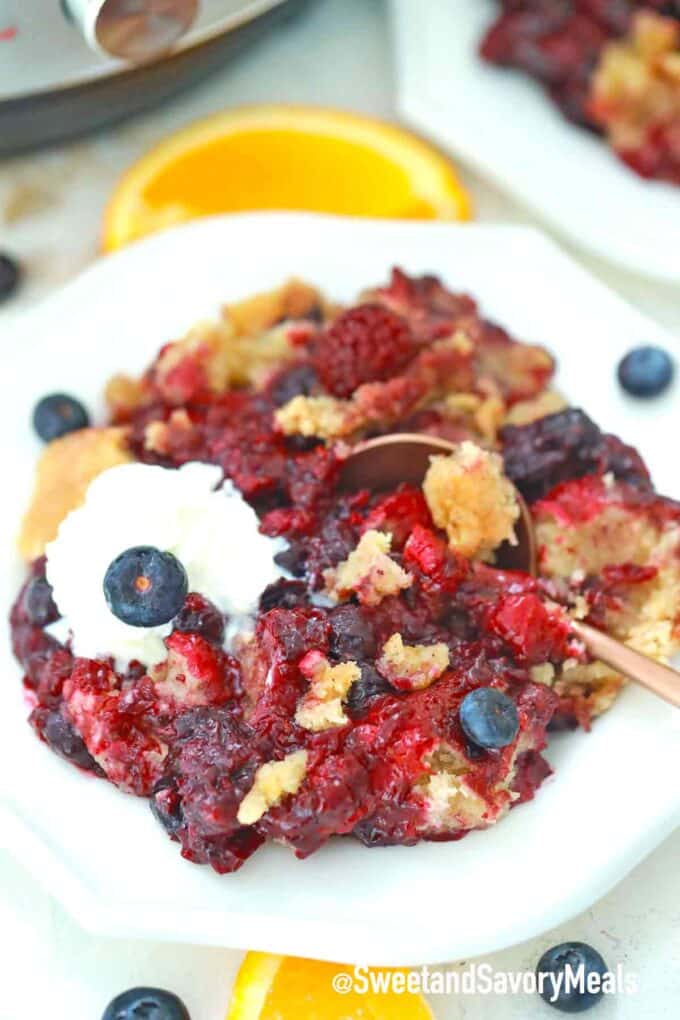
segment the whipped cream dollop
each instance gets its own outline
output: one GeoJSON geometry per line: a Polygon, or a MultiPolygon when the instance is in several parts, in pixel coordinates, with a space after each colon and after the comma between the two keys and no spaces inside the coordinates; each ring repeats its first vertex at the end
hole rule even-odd
{"type": "Polygon", "coordinates": [[[119,664],[135,658],[148,666],[163,660],[167,656],[163,640],[172,630],[171,623],[149,628],[134,627],[120,621],[107,606],[102,583],[110,562],[124,550],[139,545],[150,545],[172,553],[182,563],[188,576],[189,591],[200,593],[232,618],[243,618],[255,612],[260,595],[266,586],[284,575],[273,557],[287,547],[284,539],[272,539],[258,532],[258,516],[217,466],[192,461],[178,469],[135,463],[113,467],[100,475],[89,485],[84,503],[65,517],[54,540],[46,548],[46,573],[62,618],[50,628],[62,640],[71,633],[74,654],[87,657],[113,657],[119,664]]]}

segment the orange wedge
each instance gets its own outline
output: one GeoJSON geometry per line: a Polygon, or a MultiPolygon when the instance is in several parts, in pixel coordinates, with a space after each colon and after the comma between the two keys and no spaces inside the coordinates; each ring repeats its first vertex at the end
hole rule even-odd
{"type": "Polygon", "coordinates": [[[150,233],[193,218],[217,213],[260,210],[303,210],[347,215],[389,218],[466,220],[471,217],[470,202],[450,162],[432,147],[410,133],[381,121],[339,111],[313,107],[258,106],[229,110],[194,123],[163,141],[133,166],[121,179],[108,205],[104,220],[103,249],[108,252],[150,233]]]}
{"type": "MultiPolygon", "coordinates": [[[[418,994],[395,991],[362,992],[356,991],[343,992],[334,990],[334,983],[352,975],[353,968],[335,964],[254,952],[248,952],[237,975],[231,1004],[226,1020],[433,1020],[433,1015],[426,1001],[418,994]]],[[[371,968],[372,973],[386,975],[388,971],[371,968]]],[[[405,971],[390,971],[405,975],[405,971]]]]}

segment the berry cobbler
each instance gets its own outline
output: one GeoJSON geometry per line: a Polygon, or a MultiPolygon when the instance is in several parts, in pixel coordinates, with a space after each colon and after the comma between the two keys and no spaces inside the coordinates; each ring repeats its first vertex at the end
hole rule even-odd
{"type": "Polygon", "coordinates": [[[573,122],[604,135],[619,157],[641,176],[680,185],[680,3],[676,0],[500,0],[502,11],[481,42],[482,58],[498,65],[519,68],[541,83],[566,117],[573,122]]]}
{"type": "Polygon", "coordinates": [[[555,363],[546,349],[519,340],[485,317],[475,300],[430,276],[417,278],[395,269],[388,283],[368,289],[352,307],[339,307],[299,280],[223,309],[219,318],[164,346],[141,377],[110,380],[106,425],[78,427],[50,418],[74,407],[63,395],[48,404],[48,435],[19,541],[29,572],[11,612],[12,637],[38,737],[66,761],[148,801],[154,816],[186,858],[231,873],[269,839],[305,858],[333,836],[351,835],[369,847],[459,838],[472,829],[484,829],[533,795],[551,770],[542,754],[552,728],[588,727],[614,701],[623,679],[587,656],[570,625],[583,618],[662,660],[675,649],[680,633],[680,505],[655,493],[640,454],[565,402],[550,386],[555,363]],[[421,486],[402,484],[389,491],[349,490],[339,483],[341,466],[358,439],[401,430],[443,437],[454,444],[452,453],[432,457],[421,486]],[[539,543],[539,576],[499,569],[498,548],[515,540],[519,491],[532,509],[539,543]]]}

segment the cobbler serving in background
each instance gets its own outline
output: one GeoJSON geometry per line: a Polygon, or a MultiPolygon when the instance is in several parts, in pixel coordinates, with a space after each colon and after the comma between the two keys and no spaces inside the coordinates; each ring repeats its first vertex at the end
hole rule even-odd
{"type": "MultiPolygon", "coordinates": [[[[471,296],[451,292],[435,277],[412,278],[395,269],[389,284],[366,291],[357,305],[343,310],[300,281],[226,308],[220,318],[165,346],[141,379],[115,378],[107,388],[111,424],[68,431],[45,447],[19,545],[31,569],[10,615],[14,650],[24,669],[34,731],[61,757],[150,802],[154,814],[188,859],[233,872],[267,839],[278,840],[304,858],[334,835],[351,834],[369,846],[457,839],[472,829],[487,827],[532,795],[551,770],[541,754],[550,727],[584,726],[611,704],[623,681],[603,664],[590,661],[569,628],[571,618],[585,618],[660,659],[674,651],[680,631],[680,505],[655,494],[640,456],[549,389],[554,363],[547,350],[518,341],[485,318],[471,296]],[[378,493],[341,491],[338,468],[357,439],[391,431],[419,431],[456,442],[456,452],[433,458],[422,485],[378,493]],[[494,568],[495,549],[513,537],[518,512],[515,485],[532,507],[540,545],[540,578],[494,568]]],[[[45,410],[47,434],[58,436],[60,408],[73,409],[59,394],[45,410]]]]}
{"type": "Polygon", "coordinates": [[[502,11],[480,45],[483,58],[498,65],[520,68],[541,83],[568,119],[591,130],[603,133],[620,158],[641,176],[680,184],[680,3],[676,0],[500,0],[502,11]]]}

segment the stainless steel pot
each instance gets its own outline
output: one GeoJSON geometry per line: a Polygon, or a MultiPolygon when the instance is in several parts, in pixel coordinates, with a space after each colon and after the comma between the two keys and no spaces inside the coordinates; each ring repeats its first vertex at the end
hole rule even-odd
{"type": "Polygon", "coordinates": [[[89,45],[105,54],[136,63],[140,63],[167,53],[190,28],[198,15],[199,0],[65,0],[65,7],[82,33],[89,45]]]}
{"type": "Polygon", "coordinates": [[[233,51],[242,47],[307,4],[311,0],[0,0],[0,156],[81,134],[150,107],[222,67],[233,51]]]}

